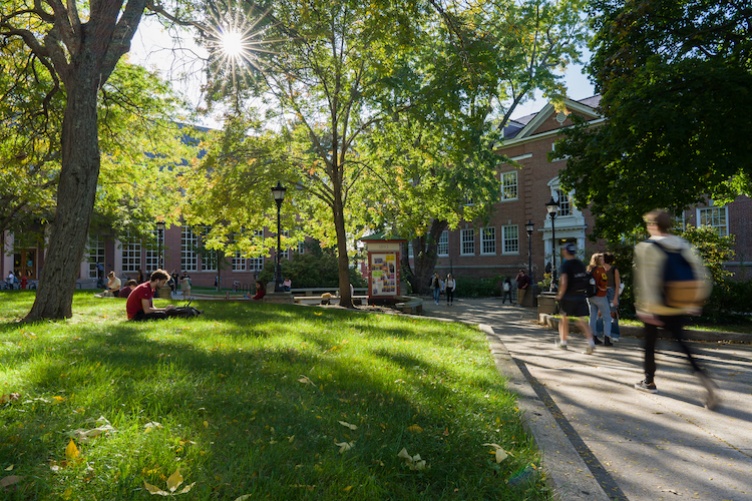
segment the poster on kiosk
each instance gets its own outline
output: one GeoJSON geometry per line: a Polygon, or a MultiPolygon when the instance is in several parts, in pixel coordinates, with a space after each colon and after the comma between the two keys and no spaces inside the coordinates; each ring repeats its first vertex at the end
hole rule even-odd
{"type": "Polygon", "coordinates": [[[401,246],[404,240],[372,235],[361,239],[367,251],[369,291],[369,300],[395,301],[400,294],[400,260],[401,246]]]}
{"type": "Polygon", "coordinates": [[[371,254],[371,260],[370,264],[371,274],[371,296],[396,296],[398,280],[397,273],[397,257],[395,252],[389,253],[377,253],[371,254]]]}

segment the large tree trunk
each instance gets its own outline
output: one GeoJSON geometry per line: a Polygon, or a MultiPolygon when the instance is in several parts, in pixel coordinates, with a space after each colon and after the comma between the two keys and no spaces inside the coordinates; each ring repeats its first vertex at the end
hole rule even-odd
{"type": "Polygon", "coordinates": [[[88,230],[93,209],[100,166],[100,156],[97,125],[97,87],[98,77],[79,70],[78,82],[67,86],[67,101],[62,130],[62,165],[58,187],[56,212],[35,301],[25,320],[30,321],[70,318],[72,314],[72,302],[75,285],[86,246],[88,230]]]}
{"type": "Polygon", "coordinates": [[[434,272],[437,260],[437,247],[439,238],[448,225],[446,221],[437,220],[433,220],[427,234],[423,236],[413,240],[413,267],[410,269],[407,253],[403,253],[403,269],[409,270],[407,275],[407,279],[410,283],[414,293],[423,294],[430,294],[430,278],[434,272]]]}
{"type": "Polygon", "coordinates": [[[335,180],[333,193],[334,203],[332,208],[334,217],[335,228],[337,239],[338,274],[339,282],[340,306],[347,308],[353,308],[350,286],[349,261],[347,245],[347,237],[345,225],[344,209],[344,205],[342,201],[342,193],[341,186],[337,186],[338,182],[335,180]]]}

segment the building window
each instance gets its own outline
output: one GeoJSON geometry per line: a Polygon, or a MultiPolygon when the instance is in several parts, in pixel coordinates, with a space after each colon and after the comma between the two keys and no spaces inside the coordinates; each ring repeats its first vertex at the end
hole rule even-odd
{"type": "MultiPolygon", "coordinates": [[[[285,248],[281,251],[280,255],[280,259],[289,259],[290,257],[289,248],[285,248]]],[[[289,231],[285,230],[284,230],[282,234],[281,245],[285,246],[285,239],[290,236],[289,235],[289,231]]]]}
{"type": "Polygon", "coordinates": [[[189,226],[182,227],[181,240],[181,270],[185,272],[195,272],[198,268],[198,264],[197,251],[199,242],[198,237],[189,226]]]}
{"type": "Polygon", "coordinates": [[[99,236],[92,236],[90,235],[88,239],[87,253],[88,269],[88,278],[99,278],[98,273],[98,264],[101,264],[104,270],[105,253],[104,240],[99,236]]]}
{"type": "Polygon", "coordinates": [[[569,195],[565,192],[557,188],[556,192],[558,199],[559,207],[557,216],[567,216],[571,215],[571,205],[569,195]]]}
{"type": "Polygon", "coordinates": [[[502,173],[500,177],[501,181],[501,201],[510,201],[518,199],[518,171],[511,171],[513,172],[502,173]]]}
{"type": "Polygon", "coordinates": [[[140,242],[132,241],[129,232],[125,237],[124,243],[122,245],[122,271],[131,273],[136,272],[141,268],[141,246],[140,242]]]}
{"type": "Polygon", "coordinates": [[[153,271],[159,269],[159,256],[160,244],[164,242],[158,242],[158,239],[160,239],[160,233],[158,229],[155,229],[151,232],[154,238],[152,243],[150,242],[146,249],[145,256],[145,265],[147,271],[153,271]]]}
{"type": "Polygon", "coordinates": [[[481,255],[489,255],[496,254],[496,236],[494,227],[490,227],[486,228],[482,228],[480,236],[481,236],[481,255]]]}
{"type": "Polygon", "coordinates": [[[508,225],[506,226],[502,226],[502,254],[519,254],[519,231],[517,225],[508,225]]]}
{"type": "Polygon", "coordinates": [[[470,229],[465,229],[461,230],[460,234],[461,238],[461,255],[475,255],[474,229],[470,229]]]}
{"type": "Polygon", "coordinates": [[[727,207],[719,207],[709,206],[711,207],[699,208],[697,210],[697,218],[698,226],[709,226],[716,230],[719,236],[724,237],[728,235],[728,220],[727,207]]]}
{"type": "Polygon", "coordinates": [[[253,258],[249,258],[249,271],[258,272],[262,271],[264,267],[264,257],[257,257],[253,258]]]}
{"type": "Polygon", "coordinates": [[[439,238],[437,246],[437,256],[447,257],[449,255],[448,250],[449,234],[448,230],[444,230],[439,238]]]}
{"type": "Polygon", "coordinates": [[[245,272],[247,268],[247,259],[243,257],[239,251],[236,252],[232,260],[232,272],[245,272]]]}
{"type": "Polygon", "coordinates": [[[297,254],[304,254],[305,252],[305,243],[306,242],[302,241],[297,244],[297,254]]]}

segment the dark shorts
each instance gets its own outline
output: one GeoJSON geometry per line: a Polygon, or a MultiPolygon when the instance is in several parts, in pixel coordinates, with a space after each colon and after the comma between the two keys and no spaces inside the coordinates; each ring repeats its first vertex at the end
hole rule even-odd
{"type": "Polygon", "coordinates": [[[589,316],[589,308],[586,296],[584,295],[565,295],[559,302],[560,311],[568,316],[579,317],[585,317],[589,316]]]}

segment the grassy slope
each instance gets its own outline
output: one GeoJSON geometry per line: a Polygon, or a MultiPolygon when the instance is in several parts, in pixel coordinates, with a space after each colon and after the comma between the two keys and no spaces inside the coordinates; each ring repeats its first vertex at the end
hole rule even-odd
{"type": "Polygon", "coordinates": [[[22,326],[13,322],[27,311],[34,297],[27,293],[0,294],[0,395],[19,393],[20,399],[0,405],[0,467],[25,478],[1,495],[16,499],[148,499],[144,481],[165,489],[167,479],[177,468],[192,489],[183,499],[231,499],[250,494],[252,499],[506,499],[549,499],[540,475],[533,474],[540,459],[532,441],[523,431],[515,401],[495,369],[483,333],[463,325],[338,310],[261,304],[205,302],[198,305],[206,314],[196,319],[137,324],[125,322],[121,299],[94,299],[90,293],[76,293],[73,318],[66,322],[22,326]],[[75,440],[80,457],[66,460],[66,448],[75,429],[93,429],[101,415],[118,431],[89,441],[75,440]],[[426,461],[426,470],[412,471],[398,454],[403,448],[426,461]],[[512,455],[498,465],[487,442],[499,444],[512,455]],[[352,443],[352,448],[340,453],[341,443],[352,443]]]}

